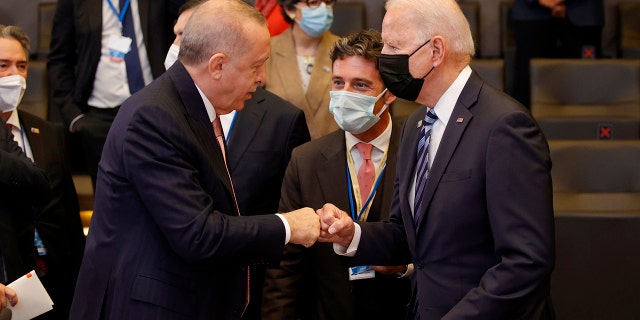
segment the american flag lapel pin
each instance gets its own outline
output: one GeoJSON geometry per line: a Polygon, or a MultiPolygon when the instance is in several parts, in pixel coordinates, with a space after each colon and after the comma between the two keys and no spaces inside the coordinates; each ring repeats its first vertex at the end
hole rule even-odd
{"type": "Polygon", "coordinates": [[[458,117],[456,121],[458,123],[463,123],[464,119],[462,117],[458,117]]]}
{"type": "Polygon", "coordinates": [[[39,128],[32,127],[31,129],[30,127],[30,131],[35,134],[40,134],[40,132],[39,128]]]}

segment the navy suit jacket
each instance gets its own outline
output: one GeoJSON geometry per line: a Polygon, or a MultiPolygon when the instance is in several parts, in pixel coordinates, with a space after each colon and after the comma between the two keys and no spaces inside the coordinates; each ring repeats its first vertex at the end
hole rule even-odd
{"type": "Polygon", "coordinates": [[[457,101],[434,159],[426,186],[426,210],[416,225],[407,199],[414,177],[419,121],[424,118],[427,108],[419,108],[405,123],[398,153],[398,161],[390,223],[362,223],[362,239],[352,264],[370,263],[388,265],[413,262],[415,267],[414,279],[417,290],[414,294],[421,320],[444,319],[553,319],[549,295],[549,278],[555,262],[554,243],[554,227],[550,171],[551,167],[548,145],[536,122],[526,110],[514,100],[486,84],[474,71],[457,101]]]}
{"type": "MultiPolygon", "coordinates": [[[[265,300],[263,304],[263,319],[398,319],[399,315],[404,316],[410,293],[409,279],[399,279],[395,276],[388,276],[377,274],[375,279],[352,281],[348,280],[348,266],[345,260],[335,254],[331,244],[317,243],[308,249],[293,245],[287,247],[279,268],[268,270],[265,289],[265,300]]],[[[317,209],[322,207],[325,203],[331,203],[348,212],[350,208],[350,203],[346,170],[346,149],[345,134],[343,130],[338,130],[312,141],[295,149],[283,182],[280,208],[283,212],[307,206],[317,209]]],[[[389,145],[385,171],[370,210],[367,221],[381,221],[387,219],[392,200],[400,128],[394,126],[389,145]]]]}
{"type": "MultiPolygon", "coordinates": [[[[264,89],[259,87],[250,100],[246,101],[244,109],[236,114],[236,118],[228,140],[228,158],[229,168],[235,188],[239,208],[242,215],[249,215],[272,214],[278,212],[278,205],[280,198],[280,191],[285,170],[290,160],[292,149],[310,140],[310,136],[303,111],[280,97],[264,89]]],[[[251,272],[251,302],[245,315],[244,319],[260,319],[260,309],[265,268],[252,267],[251,272]]]]}
{"type": "MultiPolygon", "coordinates": [[[[53,316],[57,319],[68,319],[68,315],[76,280],[84,249],[85,237],[79,213],[79,206],[76,191],[69,168],[64,156],[65,149],[63,135],[66,131],[62,127],[58,127],[36,116],[24,111],[18,111],[19,120],[29,142],[35,163],[43,169],[49,179],[52,196],[46,204],[37,208],[32,222],[42,239],[47,250],[46,260],[48,269],[48,274],[40,279],[57,306],[48,316],[53,316]]],[[[26,237],[34,237],[32,228],[26,237]]]]}
{"type": "Polygon", "coordinates": [[[8,283],[22,276],[34,268],[33,228],[31,222],[33,218],[33,206],[40,205],[48,201],[51,194],[47,177],[42,170],[26,157],[8,129],[5,122],[0,120],[0,192],[2,200],[0,204],[0,283],[8,283]]]}
{"type": "Polygon", "coordinates": [[[181,63],[177,62],[162,76],[126,101],[118,112],[107,138],[99,168],[94,210],[71,312],[71,319],[237,319],[245,302],[247,266],[278,262],[285,240],[285,227],[276,215],[239,216],[235,208],[230,180],[205,107],[193,81],[181,63]]]}
{"type": "Polygon", "coordinates": [[[240,212],[244,215],[252,215],[272,213],[278,212],[278,205],[280,198],[280,190],[284,173],[294,148],[310,140],[310,136],[303,111],[292,104],[265,89],[259,87],[253,95],[252,99],[247,101],[243,110],[237,114],[233,128],[227,142],[229,167],[236,191],[240,212]]]}
{"type": "MultiPolygon", "coordinates": [[[[73,119],[85,112],[88,99],[92,93],[96,70],[101,56],[102,40],[102,12],[104,0],[58,0],[54,18],[51,39],[51,50],[48,56],[48,70],[51,81],[52,97],[53,104],[58,107],[63,120],[68,126],[73,119]]],[[[165,70],[164,63],[165,55],[174,39],[173,25],[178,16],[178,8],[185,0],[138,0],[138,8],[144,41],[153,77],[157,79],[165,70]]],[[[119,0],[110,0],[115,3],[119,0]]]]}

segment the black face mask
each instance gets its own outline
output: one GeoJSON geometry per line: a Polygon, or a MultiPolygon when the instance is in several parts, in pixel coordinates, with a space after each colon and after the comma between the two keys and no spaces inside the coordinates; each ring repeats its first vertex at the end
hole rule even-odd
{"type": "Polygon", "coordinates": [[[409,71],[409,58],[428,43],[429,43],[431,39],[429,39],[410,54],[401,54],[395,55],[381,54],[378,60],[378,68],[385,86],[396,96],[405,100],[414,101],[416,100],[422,88],[424,82],[424,78],[430,74],[435,67],[432,67],[430,71],[421,78],[414,78],[409,71]]]}

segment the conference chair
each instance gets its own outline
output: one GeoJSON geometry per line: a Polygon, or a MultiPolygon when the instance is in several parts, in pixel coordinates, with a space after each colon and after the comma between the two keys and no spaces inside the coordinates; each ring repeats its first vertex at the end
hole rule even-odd
{"type": "Polygon", "coordinates": [[[47,119],[49,107],[49,98],[48,75],[45,61],[33,60],[29,62],[28,69],[28,76],[26,82],[27,88],[20,104],[19,105],[19,110],[23,110],[33,114],[43,119],[47,119]]]}
{"type": "Polygon", "coordinates": [[[366,7],[364,2],[339,2],[335,2],[333,6],[334,18],[330,31],[334,34],[341,37],[349,35],[349,34],[358,32],[362,30],[366,27],[366,7]]]}
{"type": "Polygon", "coordinates": [[[640,58],[640,2],[623,1],[617,4],[618,18],[619,50],[621,58],[640,58]]]}
{"type": "Polygon", "coordinates": [[[601,59],[595,60],[573,59],[531,59],[531,111],[548,139],[599,139],[603,140],[626,139],[640,139],[640,59],[601,59]]]}
{"type": "Polygon", "coordinates": [[[53,22],[54,17],[57,4],[57,2],[43,2],[38,4],[38,30],[37,53],[37,59],[41,60],[45,60],[48,54],[50,49],[50,45],[53,22]]]}

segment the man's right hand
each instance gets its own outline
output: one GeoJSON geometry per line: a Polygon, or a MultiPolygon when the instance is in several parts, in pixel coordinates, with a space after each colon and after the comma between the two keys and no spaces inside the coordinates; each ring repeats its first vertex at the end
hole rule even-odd
{"type": "Polygon", "coordinates": [[[341,210],[331,203],[327,203],[322,208],[317,210],[317,213],[320,218],[321,224],[321,232],[318,241],[323,242],[330,242],[337,243],[345,247],[349,247],[353,239],[355,231],[355,226],[351,217],[345,212],[341,210]]]}
{"type": "Polygon", "coordinates": [[[317,240],[320,234],[320,223],[318,215],[309,207],[300,209],[283,214],[283,215],[287,220],[291,229],[291,235],[289,243],[299,244],[308,247],[312,246],[317,240]]]}
{"type": "Polygon", "coordinates": [[[7,308],[7,303],[11,303],[11,307],[16,305],[18,301],[18,297],[15,291],[12,289],[3,285],[4,284],[0,284],[0,310],[3,310],[6,306],[7,308]]]}

